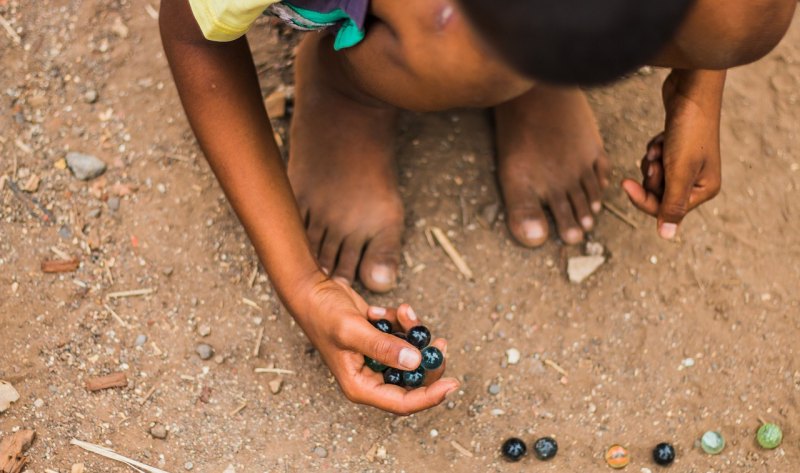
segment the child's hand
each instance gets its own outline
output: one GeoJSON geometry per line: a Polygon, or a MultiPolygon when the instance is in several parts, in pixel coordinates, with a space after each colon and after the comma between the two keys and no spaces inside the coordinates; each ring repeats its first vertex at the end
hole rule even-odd
{"type": "Polygon", "coordinates": [[[623,180],[623,187],[633,204],[642,211],[656,217],[659,235],[668,240],[675,237],[680,223],[688,212],[717,195],[721,184],[721,162],[719,140],[721,97],[725,73],[717,71],[673,71],[664,83],[663,95],[666,112],[666,122],[665,131],[650,142],[641,165],[643,180],[642,185],[630,179],[623,180]]]}
{"type": "MultiPolygon", "coordinates": [[[[373,372],[364,362],[365,355],[388,366],[404,370],[414,370],[420,365],[421,355],[416,348],[397,337],[384,333],[373,327],[369,320],[387,319],[396,327],[404,331],[422,323],[406,303],[397,309],[370,308],[362,298],[345,283],[326,280],[317,284],[313,291],[309,317],[297,319],[335,377],[346,397],[353,402],[373,406],[398,415],[407,415],[433,407],[441,403],[448,394],[459,387],[459,382],[452,378],[439,379],[444,370],[444,366],[427,374],[426,387],[409,390],[396,386],[384,384],[382,373],[373,372]]],[[[432,344],[446,354],[446,340],[436,339],[432,344]]]]}

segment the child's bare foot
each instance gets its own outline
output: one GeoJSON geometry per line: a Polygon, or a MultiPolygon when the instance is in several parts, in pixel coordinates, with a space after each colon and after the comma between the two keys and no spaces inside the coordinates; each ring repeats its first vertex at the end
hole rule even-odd
{"type": "Polygon", "coordinates": [[[549,230],[543,207],[547,206],[553,214],[561,240],[573,245],[583,240],[584,233],[594,226],[594,214],[601,210],[601,190],[607,186],[608,159],[591,109],[583,93],[577,89],[537,85],[524,95],[495,108],[498,157],[498,175],[506,206],[510,231],[521,244],[531,247],[539,246],[548,239],[549,230]]]}
{"type": "Polygon", "coordinates": [[[395,287],[398,267],[404,215],[393,163],[393,138],[396,110],[377,104],[369,104],[354,98],[359,96],[347,84],[325,51],[332,50],[332,46],[316,35],[307,35],[300,48],[296,64],[296,104],[291,129],[291,144],[288,174],[306,225],[312,251],[318,257],[319,265],[333,277],[343,277],[352,283],[357,271],[363,284],[372,291],[385,292],[395,287]]]}

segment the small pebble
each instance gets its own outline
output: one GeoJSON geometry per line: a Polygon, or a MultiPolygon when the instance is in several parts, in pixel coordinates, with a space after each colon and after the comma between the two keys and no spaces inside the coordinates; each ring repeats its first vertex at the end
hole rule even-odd
{"type": "Polygon", "coordinates": [[[269,387],[272,394],[277,394],[281,391],[283,383],[282,379],[278,378],[269,382],[269,387]]]}
{"type": "Polygon", "coordinates": [[[687,367],[685,368],[693,367],[695,364],[695,360],[692,358],[687,358],[683,360],[682,361],[682,366],[687,367]]]}
{"type": "Polygon", "coordinates": [[[725,442],[724,438],[720,433],[713,431],[708,431],[704,433],[701,439],[701,448],[708,454],[714,455],[719,454],[723,450],[725,446],[725,442]]]}
{"type": "Polygon", "coordinates": [[[72,233],[68,226],[64,225],[63,225],[59,228],[58,233],[58,235],[63,239],[67,240],[72,238],[72,233]]]}
{"type": "Polygon", "coordinates": [[[192,462],[186,462],[184,465],[184,469],[188,471],[190,471],[192,470],[194,465],[193,464],[192,462]]]}
{"type": "Polygon", "coordinates": [[[84,93],[84,97],[83,97],[85,102],[91,104],[95,103],[98,99],[99,95],[97,91],[93,89],[89,89],[84,93]]]}
{"type": "Polygon", "coordinates": [[[207,360],[213,357],[214,351],[210,345],[206,344],[199,344],[196,348],[196,352],[202,360],[207,360]]]}
{"type": "Polygon", "coordinates": [[[103,161],[92,155],[76,152],[69,152],[66,156],[67,165],[77,179],[86,181],[97,177],[103,174],[106,170],[106,165],[103,161]]]}
{"type": "Polygon", "coordinates": [[[171,276],[174,272],[174,268],[170,266],[162,269],[162,273],[166,276],[171,276]]]}
{"type": "Polygon", "coordinates": [[[518,349],[514,348],[511,348],[506,351],[507,359],[508,364],[513,365],[517,364],[520,360],[521,358],[521,354],[518,349]]]}
{"type": "Polygon", "coordinates": [[[438,437],[439,433],[437,429],[433,429],[430,431],[430,435],[433,439],[434,438],[438,437]]]}
{"type": "Polygon", "coordinates": [[[488,388],[488,393],[492,395],[496,395],[500,393],[501,389],[501,388],[499,384],[491,384],[488,388]]]}
{"type": "Polygon", "coordinates": [[[146,342],[147,340],[147,336],[143,334],[139,334],[136,338],[134,344],[135,347],[139,347],[143,346],[146,342]]]}
{"type": "Polygon", "coordinates": [[[36,408],[40,408],[44,406],[44,402],[42,399],[38,398],[34,401],[34,405],[36,408]]]}
{"type": "Polygon", "coordinates": [[[120,198],[115,196],[111,196],[113,197],[109,197],[107,201],[107,205],[110,210],[115,211],[119,210],[121,202],[120,198]]]}
{"type": "Polygon", "coordinates": [[[92,209],[87,212],[87,216],[91,218],[97,218],[101,215],[102,211],[102,209],[98,207],[92,209]]]}
{"type": "Polygon", "coordinates": [[[162,183],[158,183],[156,186],[157,191],[162,194],[166,193],[166,186],[162,183]]]}
{"type": "Polygon", "coordinates": [[[317,456],[321,458],[325,458],[329,455],[327,451],[324,447],[318,446],[314,448],[313,453],[317,456]]]}
{"type": "Polygon", "coordinates": [[[202,337],[206,337],[210,335],[211,333],[211,328],[208,324],[203,324],[199,326],[197,330],[198,334],[202,337]]]}
{"type": "Polygon", "coordinates": [[[165,439],[167,436],[167,431],[165,426],[161,424],[156,424],[151,427],[149,432],[152,437],[159,439],[165,439]]]}

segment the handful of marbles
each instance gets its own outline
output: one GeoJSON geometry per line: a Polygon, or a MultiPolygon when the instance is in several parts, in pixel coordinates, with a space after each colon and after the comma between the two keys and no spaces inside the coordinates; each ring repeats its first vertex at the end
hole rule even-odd
{"type": "Polygon", "coordinates": [[[442,366],[444,359],[443,353],[437,348],[430,345],[432,338],[430,330],[426,327],[421,325],[413,327],[406,332],[392,332],[392,324],[386,318],[372,322],[373,326],[384,333],[391,334],[403,339],[421,351],[421,365],[413,371],[404,371],[386,366],[370,358],[365,356],[365,364],[375,372],[383,373],[384,383],[402,387],[413,388],[421,387],[424,383],[427,371],[435,370],[442,366]]]}

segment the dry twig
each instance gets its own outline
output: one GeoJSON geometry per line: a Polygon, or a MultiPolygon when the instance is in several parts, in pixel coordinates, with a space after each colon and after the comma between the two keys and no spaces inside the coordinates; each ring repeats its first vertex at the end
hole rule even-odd
{"type": "Polygon", "coordinates": [[[462,454],[468,457],[472,458],[474,455],[468,450],[456,441],[452,439],[451,444],[457,451],[458,451],[462,454]]]}
{"type": "Polygon", "coordinates": [[[630,226],[634,229],[638,229],[638,225],[620,209],[615,206],[609,202],[603,202],[603,206],[608,210],[615,216],[625,223],[630,226]]]}
{"type": "Polygon", "coordinates": [[[295,371],[283,369],[273,368],[255,368],[254,372],[258,374],[263,374],[267,373],[272,374],[295,374],[295,371]]]}
{"type": "Polygon", "coordinates": [[[432,227],[431,230],[433,236],[453,262],[457,268],[466,278],[471,280],[474,279],[473,274],[466,262],[461,255],[455,248],[452,243],[443,231],[437,227],[432,227]]]}
{"type": "Polygon", "coordinates": [[[83,449],[109,459],[123,463],[138,471],[143,470],[150,473],[169,473],[169,472],[147,465],[126,457],[104,447],[86,442],[75,439],[71,439],[70,443],[83,449]]]}
{"type": "Polygon", "coordinates": [[[549,366],[563,376],[568,377],[568,373],[556,363],[553,361],[545,358],[544,363],[545,365],[549,366]]]}
{"type": "Polygon", "coordinates": [[[116,387],[127,387],[128,381],[125,373],[117,372],[105,376],[89,378],[86,382],[86,387],[89,391],[93,392],[116,387]]]}
{"type": "Polygon", "coordinates": [[[151,294],[156,290],[152,288],[143,288],[145,289],[140,289],[124,291],[113,292],[106,295],[106,299],[112,299],[132,297],[143,296],[151,294]]]}

